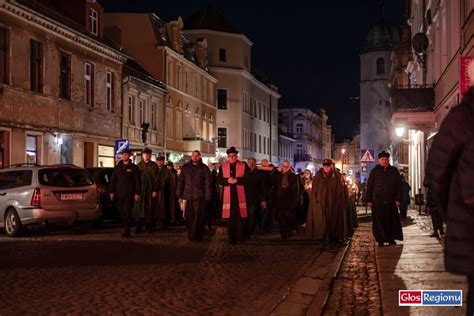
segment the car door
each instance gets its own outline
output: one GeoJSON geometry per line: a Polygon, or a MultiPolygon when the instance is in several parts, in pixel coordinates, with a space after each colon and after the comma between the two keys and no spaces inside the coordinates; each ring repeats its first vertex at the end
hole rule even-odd
{"type": "Polygon", "coordinates": [[[32,177],[32,170],[22,169],[13,170],[0,173],[0,222],[3,228],[3,224],[5,216],[5,211],[12,205],[18,213],[20,219],[22,219],[21,208],[17,207],[28,205],[30,201],[30,197],[32,177]]]}

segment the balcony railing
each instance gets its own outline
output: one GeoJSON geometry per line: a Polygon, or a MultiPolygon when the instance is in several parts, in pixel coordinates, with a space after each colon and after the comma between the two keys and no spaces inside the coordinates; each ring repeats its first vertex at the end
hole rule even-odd
{"type": "Polygon", "coordinates": [[[312,156],[308,154],[295,154],[294,156],[294,160],[295,162],[300,161],[313,161],[312,156]]]}
{"type": "Polygon", "coordinates": [[[434,88],[431,86],[422,85],[424,86],[402,86],[392,87],[391,93],[392,105],[392,112],[418,112],[433,111],[435,103],[434,92],[434,88]]]}

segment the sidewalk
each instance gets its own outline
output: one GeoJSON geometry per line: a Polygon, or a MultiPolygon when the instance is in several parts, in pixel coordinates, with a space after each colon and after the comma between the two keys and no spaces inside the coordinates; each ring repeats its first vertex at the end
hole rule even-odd
{"type": "Polygon", "coordinates": [[[283,300],[274,310],[272,315],[398,315],[465,315],[465,298],[467,291],[467,278],[445,272],[443,248],[443,241],[430,237],[430,218],[426,216],[419,216],[417,210],[410,210],[408,214],[411,218],[403,223],[404,241],[399,241],[396,246],[377,247],[373,237],[370,219],[370,212],[367,216],[364,209],[358,209],[359,226],[349,245],[340,249],[337,254],[323,251],[310,268],[298,281],[283,300]],[[398,307],[398,290],[463,290],[463,307],[398,307]]]}
{"type": "Polygon", "coordinates": [[[465,277],[451,274],[445,271],[443,248],[441,241],[435,238],[429,237],[430,232],[422,229],[426,224],[428,217],[419,217],[417,211],[411,209],[408,215],[416,220],[406,223],[403,229],[405,240],[394,247],[376,247],[376,258],[378,269],[383,315],[418,315],[422,314],[431,315],[465,315],[465,306],[461,307],[398,307],[398,290],[463,290],[463,305],[465,305],[465,296],[467,292],[467,282],[465,277]]]}

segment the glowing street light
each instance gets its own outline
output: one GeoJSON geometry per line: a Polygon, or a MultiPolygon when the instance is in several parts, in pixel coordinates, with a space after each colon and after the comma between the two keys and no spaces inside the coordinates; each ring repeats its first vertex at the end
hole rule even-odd
{"type": "Polygon", "coordinates": [[[397,136],[397,137],[401,138],[405,133],[405,127],[403,127],[399,126],[401,127],[396,127],[395,129],[395,133],[397,136]]]}

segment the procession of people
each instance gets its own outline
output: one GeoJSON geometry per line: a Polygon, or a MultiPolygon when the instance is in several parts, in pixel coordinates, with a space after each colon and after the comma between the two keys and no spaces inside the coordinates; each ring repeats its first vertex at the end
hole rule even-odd
{"type": "Polygon", "coordinates": [[[281,238],[285,240],[306,230],[306,236],[311,239],[323,242],[330,247],[336,247],[351,237],[357,224],[356,207],[356,199],[343,174],[338,171],[331,159],[325,159],[320,170],[314,176],[309,169],[296,173],[288,160],[283,161],[280,167],[276,167],[264,159],[258,167],[256,158],[250,158],[246,161],[239,160],[239,151],[234,146],[227,149],[227,160],[221,164],[212,164],[212,169],[203,163],[200,152],[196,150],[192,152],[191,161],[176,170],[171,162],[166,163],[164,157],[158,156],[155,163],[151,160],[152,152],[149,148],[142,149],[141,161],[136,165],[130,160],[130,150],[123,150],[122,159],[115,167],[110,187],[111,199],[117,200],[124,227],[123,237],[129,238],[131,225],[135,222],[135,234],[151,233],[157,230],[167,230],[170,225],[179,225],[184,221],[190,241],[199,242],[205,240],[206,232],[211,236],[214,232],[212,227],[217,219],[227,222],[228,238],[229,244],[240,244],[257,236],[271,233],[275,227],[279,231],[281,238]]]}

